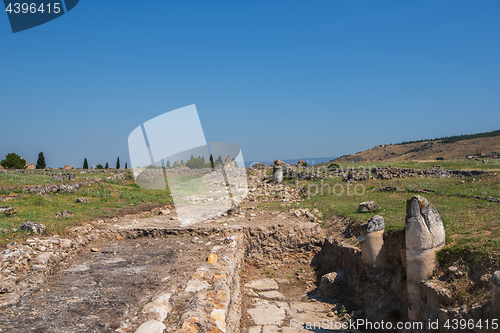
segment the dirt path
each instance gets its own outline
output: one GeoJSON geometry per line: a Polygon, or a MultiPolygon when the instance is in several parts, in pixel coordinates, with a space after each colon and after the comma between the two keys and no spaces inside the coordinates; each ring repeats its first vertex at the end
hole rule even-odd
{"type": "MultiPolygon", "coordinates": [[[[112,332],[133,328],[137,319],[136,314],[156,295],[164,291],[172,291],[186,283],[186,277],[191,275],[193,270],[206,258],[206,247],[190,242],[180,236],[170,236],[166,238],[151,238],[125,239],[113,242],[98,242],[90,245],[89,249],[99,247],[97,252],[86,251],[70,262],[62,262],[59,271],[51,277],[49,281],[38,290],[23,297],[18,303],[0,309],[0,328],[2,332],[112,332]]],[[[190,297],[178,296],[176,300],[177,310],[182,311],[190,297]]]]}

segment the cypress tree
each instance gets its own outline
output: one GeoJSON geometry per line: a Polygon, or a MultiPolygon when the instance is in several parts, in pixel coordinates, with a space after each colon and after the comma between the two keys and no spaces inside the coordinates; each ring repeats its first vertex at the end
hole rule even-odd
{"type": "Polygon", "coordinates": [[[38,156],[38,159],[36,165],[36,169],[44,169],[46,168],[46,164],[45,159],[43,153],[44,152],[40,152],[38,156]]]}
{"type": "Polygon", "coordinates": [[[116,164],[116,169],[120,169],[120,161],[118,156],[116,164]]]}
{"type": "Polygon", "coordinates": [[[167,160],[166,167],[167,168],[171,168],[169,160],[167,160]]]}
{"type": "Polygon", "coordinates": [[[84,158],[83,169],[88,169],[88,163],[86,158],[84,158]]]}
{"type": "Polygon", "coordinates": [[[125,169],[128,169],[127,162],[125,164],[125,169]]]}
{"type": "Polygon", "coordinates": [[[105,164],[105,168],[104,166],[105,169],[109,169],[109,165],[107,161],[105,164]]]}
{"type": "Polygon", "coordinates": [[[209,162],[212,168],[214,168],[215,167],[213,157],[211,153],[210,157],[209,162]]]}

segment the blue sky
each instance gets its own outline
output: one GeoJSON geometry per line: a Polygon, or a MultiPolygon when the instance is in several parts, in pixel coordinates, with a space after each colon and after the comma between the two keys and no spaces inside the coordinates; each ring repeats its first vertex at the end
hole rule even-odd
{"type": "Polygon", "coordinates": [[[500,19],[500,1],[146,1],[114,0],[100,1],[82,0],[70,13],[41,26],[12,35],[6,13],[0,13],[0,158],[14,151],[34,163],[39,152],[43,150],[49,167],[59,167],[67,163],[80,167],[85,156],[91,164],[108,162],[113,166],[118,155],[123,163],[128,160],[127,138],[131,131],[144,122],[165,112],[196,103],[207,141],[229,141],[241,146],[245,160],[265,160],[343,155],[367,149],[379,144],[500,129],[500,19]]]}

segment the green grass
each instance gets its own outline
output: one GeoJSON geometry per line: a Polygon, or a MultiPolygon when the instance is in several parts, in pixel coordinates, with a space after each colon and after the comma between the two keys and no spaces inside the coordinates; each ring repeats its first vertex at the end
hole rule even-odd
{"type": "MultiPolygon", "coordinates": [[[[45,195],[22,193],[22,198],[1,202],[0,205],[16,207],[18,216],[7,216],[0,213],[0,246],[4,246],[12,241],[19,241],[26,237],[26,233],[10,231],[14,228],[17,229],[25,222],[29,220],[44,224],[48,232],[63,234],[68,227],[78,225],[86,221],[90,221],[100,218],[116,216],[120,211],[124,211],[139,205],[148,204],[171,204],[172,200],[168,190],[146,190],[139,187],[129,179],[125,181],[103,181],[97,184],[86,185],[77,192],[45,195]],[[54,214],[63,210],[68,210],[74,213],[74,217],[54,219],[54,214]],[[79,204],[75,202],[78,197],[86,197],[90,200],[90,204],[79,204]],[[6,234],[3,229],[9,230],[6,234]]],[[[26,175],[24,182],[33,182],[33,175],[26,175]]],[[[17,188],[16,192],[20,192],[17,188]]]]}
{"type": "Polygon", "coordinates": [[[0,187],[22,187],[32,185],[47,185],[65,183],[81,182],[87,180],[91,180],[100,178],[101,180],[110,175],[110,170],[106,173],[79,173],[84,170],[61,170],[39,171],[26,170],[25,173],[21,173],[9,171],[5,173],[0,173],[0,187]],[[70,181],[58,181],[51,178],[50,175],[56,173],[72,173],[75,175],[75,179],[70,181]]]}
{"type": "MultiPolygon", "coordinates": [[[[500,251],[500,202],[490,202],[478,199],[460,197],[453,193],[461,193],[482,196],[500,197],[500,175],[494,174],[477,176],[473,179],[457,178],[442,179],[428,178],[414,178],[383,180],[370,180],[349,185],[351,195],[347,194],[347,184],[338,177],[332,177],[323,182],[323,194],[321,194],[321,182],[300,181],[299,186],[305,186],[311,188],[311,196],[299,205],[308,208],[317,208],[322,212],[324,217],[339,215],[363,223],[373,216],[378,214],[384,217],[386,225],[386,230],[404,230],[405,225],[406,201],[417,193],[409,193],[406,189],[426,189],[435,190],[435,193],[418,193],[430,201],[437,209],[441,216],[447,235],[447,245],[463,248],[468,246],[479,247],[489,251],[500,251]],[[362,213],[357,210],[360,202],[373,200],[382,208],[374,213],[362,213]],[[387,186],[394,186],[404,190],[400,192],[382,192],[373,190],[387,186]],[[335,185],[337,194],[343,186],[344,190],[343,195],[336,195],[332,192],[335,185]],[[363,186],[368,190],[363,193],[359,190],[363,186]],[[354,188],[358,186],[358,195],[354,194],[354,188]],[[314,195],[316,191],[315,185],[318,186],[318,194],[314,195]],[[327,192],[330,185],[330,194],[327,192]]],[[[295,186],[294,181],[290,181],[289,186],[295,186]]]]}

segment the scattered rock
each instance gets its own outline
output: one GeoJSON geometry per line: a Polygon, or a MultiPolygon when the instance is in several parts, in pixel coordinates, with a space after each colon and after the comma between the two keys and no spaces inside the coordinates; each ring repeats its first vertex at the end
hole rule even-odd
{"type": "Polygon", "coordinates": [[[39,253],[35,258],[35,263],[41,265],[45,265],[45,266],[50,262],[56,259],[56,257],[54,253],[50,252],[39,253]]]}
{"type": "Polygon", "coordinates": [[[444,304],[446,305],[451,304],[452,300],[452,295],[451,291],[445,288],[440,287],[438,284],[431,281],[426,281],[425,283],[424,281],[424,286],[428,288],[428,293],[434,297],[440,304],[444,304]]]}
{"type": "Polygon", "coordinates": [[[42,234],[45,233],[46,229],[46,227],[42,224],[31,221],[28,221],[22,225],[19,229],[23,231],[27,231],[38,234],[42,234]]]}
{"type": "Polygon", "coordinates": [[[241,213],[241,209],[238,205],[234,205],[234,203],[229,210],[227,212],[228,215],[236,215],[241,213]]]}
{"type": "Polygon", "coordinates": [[[359,204],[359,208],[358,208],[360,212],[372,212],[381,208],[373,201],[366,201],[368,202],[363,202],[359,204]]]}
{"type": "Polygon", "coordinates": [[[484,274],[480,279],[481,286],[484,288],[488,288],[490,286],[490,282],[492,278],[492,274],[484,274]]]}
{"type": "Polygon", "coordinates": [[[1,207],[0,208],[0,213],[2,213],[6,215],[17,215],[17,213],[16,208],[12,207],[3,206],[1,207]]]}
{"type": "Polygon", "coordinates": [[[378,231],[384,230],[385,226],[385,222],[383,217],[378,215],[374,215],[364,226],[365,229],[366,227],[366,232],[368,233],[372,233],[378,231]]]}
{"type": "Polygon", "coordinates": [[[449,274],[450,273],[457,278],[464,276],[464,273],[459,267],[455,266],[452,266],[448,267],[449,274]]]}
{"type": "Polygon", "coordinates": [[[207,260],[208,264],[215,265],[217,264],[217,255],[212,253],[210,254],[209,255],[207,260]]]}
{"type": "Polygon", "coordinates": [[[79,197],[81,198],[77,198],[76,203],[85,204],[89,204],[90,202],[90,200],[88,198],[84,197],[79,197]]]}
{"type": "Polygon", "coordinates": [[[60,181],[68,181],[75,180],[75,175],[72,173],[61,173],[59,174],[51,174],[50,176],[53,180],[60,181]]]}
{"type": "Polygon", "coordinates": [[[65,210],[61,212],[57,212],[54,217],[54,219],[61,218],[59,217],[66,218],[74,217],[74,214],[71,212],[67,210],[65,210]]]}
{"type": "Polygon", "coordinates": [[[15,290],[15,284],[13,280],[11,278],[0,276],[0,294],[9,293],[15,290]]]}
{"type": "Polygon", "coordinates": [[[335,287],[345,280],[345,274],[342,270],[337,272],[331,272],[326,274],[322,276],[319,289],[326,293],[331,293],[334,291],[335,287]]]}
{"type": "Polygon", "coordinates": [[[99,252],[99,249],[97,248],[91,248],[91,252],[99,252]]]}
{"type": "Polygon", "coordinates": [[[385,187],[376,189],[376,191],[387,192],[396,192],[400,191],[399,188],[392,186],[387,186],[385,187]]]}
{"type": "Polygon", "coordinates": [[[108,180],[121,180],[121,181],[125,180],[125,176],[123,174],[120,173],[118,174],[113,175],[105,178],[108,180]]]}

